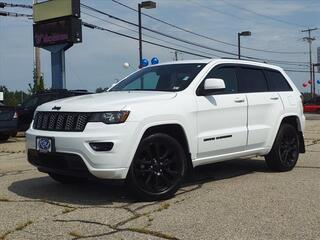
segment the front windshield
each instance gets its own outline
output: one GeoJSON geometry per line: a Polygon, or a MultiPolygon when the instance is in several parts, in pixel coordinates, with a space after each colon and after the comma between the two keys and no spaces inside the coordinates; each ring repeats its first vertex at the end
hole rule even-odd
{"type": "Polygon", "coordinates": [[[110,91],[175,91],[180,91],[188,87],[189,85],[206,64],[179,64],[163,65],[155,66],[144,68],[137,72],[129,76],[112,88],[110,91]]]}

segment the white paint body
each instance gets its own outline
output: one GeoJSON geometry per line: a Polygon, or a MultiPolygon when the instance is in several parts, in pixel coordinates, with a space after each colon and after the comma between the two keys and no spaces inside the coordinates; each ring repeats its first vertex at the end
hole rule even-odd
{"type": "Polygon", "coordinates": [[[54,137],[56,152],[77,154],[82,158],[88,169],[96,177],[108,179],[125,179],[139,143],[145,131],[152,126],[167,124],[179,124],[183,129],[186,135],[192,162],[194,167],[200,165],[242,157],[267,154],[271,149],[282,119],[287,116],[296,116],[299,120],[299,128],[303,132],[305,121],[299,91],[281,68],[265,64],[238,60],[214,59],[213,60],[179,61],[174,63],[208,63],[185,90],[178,92],[136,91],[126,92],[108,92],[69,98],[47,103],[38,107],[37,111],[52,111],[53,107],[57,105],[61,106],[61,111],[70,112],[96,112],[129,110],[130,114],[126,122],[121,124],[108,125],[103,123],[89,122],[83,132],[59,132],[45,131],[33,129],[32,124],[26,135],[28,149],[36,149],[36,136],[54,137]],[[196,96],[196,90],[211,69],[220,64],[226,63],[247,64],[279,70],[285,76],[293,91],[287,92],[272,92],[227,94],[204,96],[196,96]],[[114,148],[108,152],[96,152],[89,146],[89,142],[114,142],[114,148]],[[215,141],[204,141],[204,139],[232,135],[232,137],[220,139],[215,141]]]}

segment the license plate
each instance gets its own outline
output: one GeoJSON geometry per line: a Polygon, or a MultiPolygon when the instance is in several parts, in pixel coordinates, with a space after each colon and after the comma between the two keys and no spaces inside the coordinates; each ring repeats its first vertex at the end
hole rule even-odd
{"type": "Polygon", "coordinates": [[[46,153],[51,152],[53,151],[54,147],[54,142],[52,138],[44,137],[37,137],[36,140],[36,149],[40,152],[46,153]]]}

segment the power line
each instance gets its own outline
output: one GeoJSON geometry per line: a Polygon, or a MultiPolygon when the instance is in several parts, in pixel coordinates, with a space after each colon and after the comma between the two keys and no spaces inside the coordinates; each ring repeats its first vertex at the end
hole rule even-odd
{"type": "Polygon", "coordinates": [[[0,8],[9,7],[15,7],[24,8],[31,9],[33,8],[32,5],[20,4],[14,4],[10,3],[0,2],[0,8]]]}
{"type": "MultiPolygon", "coordinates": [[[[143,33],[142,35],[147,37],[153,39],[164,42],[165,43],[180,47],[196,52],[204,54],[208,54],[208,53],[197,49],[191,48],[186,46],[161,39],[154,36],[152,36],[148,34],[143,33]]],[[[107,20],[93,15],[86,12],[80,11],[84,14],[89,16],[100,20],[115,26],[128,30],[135,33],[139,33],[138,32],[137,30],[134,30],[128,27],[122,26],[124,25],[117,24],[113,22],[107,20]]],[[[219,57],[220,59],[220,56],[214,54],[210,54],[215,57],[219,57]]]]}
{"type": "MultiPolygon", "coordinates": [[[[96,29],[109,32],[114,34],[129,38],[135,40],[139,40],[138,38],[125,34],[114,31],[109,29],[92,24],[84,22],[82,22],[82,25],[85,27],[93,29],[96,29]]],[[[210,56],[204,55],[199,54],[179,49],[173,47],[167,46],[149,41],[145,40],[141,40],[145,43],[146,43],[164,48],[172,50],[180,51],[181,52],[192,55],[205,58],[211,58],[210,56]]]]}
{"type": "MultiPolygon", "coordinates": [[[[142,27],[142,28],[149,31],[166,37],[169,38],[195,46],[209,50],[225,54],[235,56],[235,58],[238,54],[210,47],[200,44],[196,43],[183,39],[166,34],[147,27],[142,27]]],[[[84,7],[88,9],[96,12],[109,17],[110,18],[120,21],[133,26],[138,27],[138,25],[137,24],[123,19],[112,15],[92,7],[84,4],[80,4],[84,7]]],[[[264,62],[286,63],[291,63],[304,64],[305,62],[290,61],[280,60],[265,59],[248,56],[242,56],[245,58],[252,60],[256,60],[264,62]]]]}
{"type": "MultiPolygon", "coordinates": [[[[200,37],[216,42],[230,46],[235,47],[239,47],[235,44],[231,43],[213,38],[184,28],[180,27],[176,25],[163,20],[152,16],[148,14],[143,13],[141,14],[152,19],[160,22],[167,25],[177,29],[194,35],[200,37]]],[[[278,54],[305,54],[305,52],[292,52],[280,51],[276,51],[260,49],[253,48],[241,46],[241,48],[254,51],[261,52],[271,53],[278,54]]],[[[116,0],[112,0],[113,2],[131,10],[137,12],[138,10],[120,2],[116,0]]],[[[215,9],[215,11],[219,11],[215,9]]],[[[227,13],[222,13],[225,14],[227,13]]]]}
{"type": "Polygon", "coordinates": [[[271,19],[271,20],[279,22],[290,25],[294,26],[303,27],[307,27],[296,23],[291,22],[276,18],[270,16],[255,12],[256,11],[251,10],[246,8],[229,2],[230,1],[223,0],[222,1],[231,6],[235,8],[237,8],[250,13],[267,19],[271,19]]]}
{"type": "Polygon", "coordinates": [[[28,14],[24,14],[12,12],[2,11],[0,11],[0,16],[4,16],[15,17],[25,17],[32,18],[32,15],[28,14]]]}
{"type": "MultiPolygon", "coordinates": [[[[155,39],[166,43],[169,44],[184,48],[190,50],[194,52],[203,53],[201,54],[206,54],[208,53],[197,49],[190,48],[179,44],[174,43],[158,38],[147,34],[143,34],[143,35],[153,39],[155,39]]],[[[139,32],[128,27],[122,26],[124,25],[117,24],[113,22],[107,20],[103,18],[101,18],[83,11],[82,12],[82,13],[89,16],[100,20],[105,22],[130,31],[136,33],[138,33],[139,32]]],[[[280,64],[284,65],[293,66],[297,66],[304,67],[309,65],[298,64],[294,63],[281,63],[280,61],[280,64]]],[[[222,56],[211,54],[211,58],[212,56],[220,58],[222,56]]],[[[275,61],[277,61],[276,59],[275,61]]]]}
{"type": "MultiPolygon", "coordinates": [[[[83,26],[91,29],[95,29],[103,31],[106,31],[120,36],[135,40],[140,40],[138,38],[125,34],[121,33],[93,24],[88,23],[86,22],[82,22],[83,26]]],[[[204,58],[211,58],[210,56],[202,55],[187,51],[175,48],[161,44],[155,43],[156,42],[152,42],[145,40],[141,40],[145,43],[149,43],[148,44],[164,48],[192,55],[204,58]]],[[[302,72],[300,73],[309,72],[307,71],[306,71],[298,69],[284,69],[285,71],[292,72],[302,72]]]]}

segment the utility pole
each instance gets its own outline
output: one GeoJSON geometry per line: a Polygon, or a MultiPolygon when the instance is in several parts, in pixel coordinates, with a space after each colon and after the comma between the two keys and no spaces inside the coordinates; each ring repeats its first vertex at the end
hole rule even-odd
{"type": "Polygon", "coordinates": [[[178,51],[175,50],[174,55],[175,53],[175,61],[178,61],[178,51]]]}
{"type": "MultiPolygon", "coordinates": [[[[41,73],[41,67],[40,52],[40,48],[35,47],[34,50],[34,64],[36,81],[37,85],[40,85],[41,73]]],[[[33,0],[33,4],[34,4],[38,3],[38,0],[33,0]]]]}
{"type": "Polygon", "coordinates": [[[312,55],[312,41],[316,40],[315,39],[314,37],[311,37],[311,32],[319,29],[317,28],[311,28],[313,29],[308,28],[308,29],[303,30],[300,32],[307,32],[308,34],[308,36],[303,38],[303,40],[307,41],[309,44],[309,62],[310,72],[310,76],[309,80],[311,80],[311,94],[313,99],[315,92],[312,90],[316,89],[314,88],[315,82],[313,78],[313,74],[312,55]]]}

